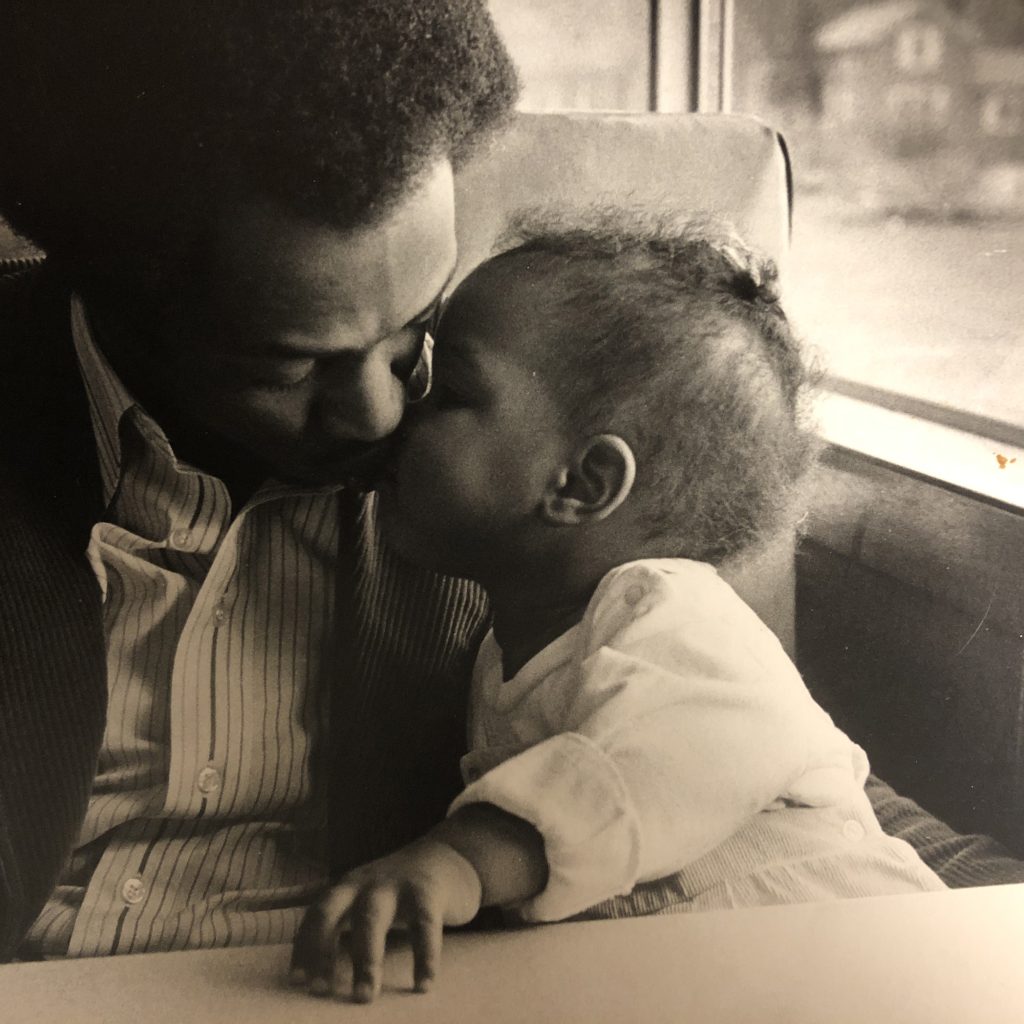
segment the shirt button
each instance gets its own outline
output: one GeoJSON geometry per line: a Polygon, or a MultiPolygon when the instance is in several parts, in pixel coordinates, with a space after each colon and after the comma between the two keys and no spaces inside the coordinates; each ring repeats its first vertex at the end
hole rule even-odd
{"type": "Polygon", "coordinates": [[[134,905],[139,903],[145,898],[147,890],[145,885],[141,879],[134,877],[126,880],[123,884],[121,892],[124,902],[130,905],[134,905]]]}
{"type": "Polygon", "coordinates": [[[213,610],[213,619],[217,625],[223,625],[227,618],[227,611],[222,603],[218,603],[213,610]]]}
{"type": "Polygon", "coordinates": [[[221,785],[221,775],[215,767],[207,766],[200,770],[197,776],[197,787],[200,792],[207,795],[218,791],[221,785]]]}
{"type": "Polygon", "coordinates": [[[176,547],[182,548],[187,546],[191,540],[191,534],[189,530],[185,529],[177,529],[172,532],[171,537],[172,544],[176,547]]]}
{"type": "Polygon", "coordinates": [[[842,829],[844,837],[851,841],[855,842],[863,839],[865,832],[864,828],[857,820],[851,819],[845,822],[842,829]]]}

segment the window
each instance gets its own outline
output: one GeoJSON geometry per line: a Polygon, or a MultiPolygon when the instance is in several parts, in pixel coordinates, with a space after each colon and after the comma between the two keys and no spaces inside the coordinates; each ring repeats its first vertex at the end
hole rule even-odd
{"type": "Polygon", "coordinates": [[[844,122],[851,122],[857,118],[859,105],[856,91],[850,87],[845,87],[835,90],[835,105],[837,117],[844,122]]]}
{"type": "MultiPolygon", "coordinates": [[[[1024,7],[959,0],[937,5],[942,26],[915,21],[914,5],[851,0],[650,0],[491,0],[491,7],[524,74],[526,109],[586,108],[723,110],[756,115],[782,130],[792,156],[796,196],[787,302],[795,322],[821,354],[832,394],[906,418],[920,464],[933,448],[929,472],[961,443],[981,469],[1024,490],[1024,336],[1024,245],[1024,146],[1019,125],[1020,107],[985,97],[994,68],[1015,87],[1024,56],[1024,7]],[[893,108],[920,128],[900,132],[886,115],[893,108]]],[[[888,444],[888,420],[862,427],[888,444]]]]}
{"type": "Polygon", "coordinates": [[[1024,135],[1024,88],[1019,94],[992,92],[983,97],[980,116],[982,130],[988,135],[1012,138],[1024,135]]]}
{"type": "MultiPolygon", "coordinates": [[[[757,4],[735,4],[732,54],[726,56],[736,111],[759,115],[779,128],[787,139],[793,160],[795,199],[789,290],[790,309],[805,336],[822,351],[830,387],[849,398],[899,411],[921,424],[937,424],[981,439],[984,471],[1008,483],[1012,474],[1024,505],[1024,475],[1010,459],[1024,447],[1024,409],[1020,382],[1024,377],[1024,245],[1024,153],[1019,122],[1001,136],[1012,110],[983,99],[982,69],[991,65],[990,50],[1011,51],[1007,64],[1024,60],[1024,12],[987,21],[986,12],[999,5],[948,4],[950,29],[963,44],[962,59],[945,61],[927,83],[905,73],[939,66],[943,38],[921,26],[899,24],[913,5],[860,3],[845,0],[764,0],[757,4]],[[930,146],[906,145],[913,132],[884,129],[879,115],[886,110],[932,134],[930,146]],[[895,36],[900,60],[884,63],[895,36]]],[[[919,450],[932,443],[938,461],[955,441],[930,430],[914,441],[919,450]]],[[[884,423],[864,430],[886,430],[884,423]]]]}
{"type": "Polygon", "coordinates": [[[935,70],[941,62],[943,50],[943,40],[941,31],[934,25],[911,24],[903,28],[897,37],[897,64],[903,70],[917,72],[935,70]]]}
{"type": "Polygon", "coordinates": [[[950,107],[950,88],[942,83],[896,82],[891,87],[886,97],[887,107],[896,121],[905,127],[930,129],[946,126],[950,107]]]}
{"type": "Polygon", "coordinates": [[[520,108],[532,111],[569,110],[645,110],[649,107],[651,87],[651,45],[652,3],[647,0],[530,0],[490,0],[489,7],[501,34],[519,67],[524,87],[520,108]]]}

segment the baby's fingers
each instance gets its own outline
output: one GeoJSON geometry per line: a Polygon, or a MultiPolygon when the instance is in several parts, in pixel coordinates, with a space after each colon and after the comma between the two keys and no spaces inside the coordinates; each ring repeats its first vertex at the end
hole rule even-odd
{"type": "Polygon", "coordinates": [[[338,939],[341,923],[358,895],[359,889],[353,885],[341,884],[332,887],[307,909],[294,940],[291,962],[291,977],[297,982],[306,982],[314,994],[326,994],[333,990],[333,982],[338,952],[338,939]]]}
{"type": "Polygon", "coordinates": [[[397,895],[391,886],[363,889],[350,912],[351,931],[349,939],[353,974],[352,987],[352,999],[363,1004],[372,1001],[380,991],[387,933],[394,921],[397,909],[397,895]]]}
{"type": "Polygon", "coordinates": [[[417,893],[409,898],[405,911],[414,958],[414,985],[417,992],[428,992],[439,971],[443,934],[443,915],[436,899],[427,893],[417,893]]]}

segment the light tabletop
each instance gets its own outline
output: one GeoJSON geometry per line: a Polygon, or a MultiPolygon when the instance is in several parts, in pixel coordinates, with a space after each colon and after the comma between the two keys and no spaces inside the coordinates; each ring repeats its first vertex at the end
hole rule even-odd
{"type": "Polygon", "coordinates": [[[505,932],[452,934],[447,938],[441,978],[432,994],[409,993],[411,960],[403,947],[389,956],[385,989],[377,1004],[367,1007],[312,997],[285,984],[289,948],[277,946],[0,966],[0,1020],[6,1024],[171,1024],[240,1021],[250,1024],[325,1022],[528,1022],[538,1024],[677,1022],[688,1024],[944,1024],[1021,1024],[1024,1020],[1024,885],[763,909],[548,926],[505,932]]]}

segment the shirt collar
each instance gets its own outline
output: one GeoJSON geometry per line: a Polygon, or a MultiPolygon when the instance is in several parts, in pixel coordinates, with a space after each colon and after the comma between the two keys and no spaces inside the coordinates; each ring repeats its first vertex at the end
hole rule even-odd
{"type": "Polygon", "coordinates": [[[86,391],[93,430],[96,438],[105,505],[109,504],[116,490],[120,476],[122,457],[119,427],[124,414],[137,405],[96,344],[83,303],[77,293],[71,296],[71,332],[86,391]]]}
{"type": "MultiPolygon", "coordinates": [[[[96,343],[85,306],[77,293],[71,296],[71,328],[73,340],[86,391],[99,458],[104,504],[109,506],[117,490],[123,466],[123,453],[121,441],[121,422],[129,412],[134,416],[136,426],[149,442],[163,450],[167,456],[177,462],[165,434],[131,395],[96,343]]],[[[254,498],[265,500],[286,495],[317,493],[333,493],[343,489],[341,484],[298,486],[267,480],[254,498]]]]}

